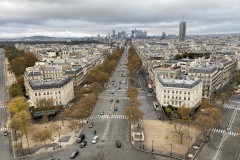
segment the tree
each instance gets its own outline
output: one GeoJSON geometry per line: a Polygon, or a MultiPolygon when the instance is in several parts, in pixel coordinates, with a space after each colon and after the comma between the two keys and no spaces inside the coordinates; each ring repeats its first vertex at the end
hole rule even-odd
{"type": "Polygon", "coordinates": [[[191,117],[191,111],[192,113],[191,109],[183,106],[181,108],[180,106],[177,110],[177,113],[181,118],[183,121],[190,121],[191,117]]]}
{"type": "Polygon", "coordinates": [[[34,134],[33,135],[33,140],[36,142],[44,142],[46,148],[46,141],[52,138],[52,134],[50,130],[46,128],[34,134]]]}
{"type": "Polygon", "coordinates": [[[170,108],[166,108],[166,110],[165,110],[168,117],[171,117],[172,114],[172,110],[170,108]]]}
{"type": "Polygon", "coordinates": [[[55,135],[56,134],[54,133],[59,132],[60,128],[60,127],[57,123],[53,122],[52,121],[49,125],[49,127],[54,137],[55,135]]]}
{"type": "Polygon", "coordinates": [[[17,79],[17,84],[21,87],[19,88],[24,88],[24,77],[23,76],[19,76],[17,79]]]}
{"type": "Polygon", "coordinates": [[[30,111],[23,110],[23,111],[16,113],[13,118],[15,123],[18,122],[17,125],[18,125],[18,129],[21,131],[22,135],[25,134],[27,139],[28,149],[30,155],[29,142],[28,135],[28,131],[31,126],[31,116],[29,112],[30,111]]]}
{"type": "Polygon", "coordinates": [[[142,103],[138,101],[138,99],[134,97],[131,97],[128,99],[129,105],[133,107],[133,106],[135,107],[139,107],[143,104],[142,103]]]}
{"type": "Polygon", "coordinates": [[[29,106],[27,102],[26,102],[24,97],[17,97],[12,99],[7,103],[8,109],[9,111],[12,116],[15,114],[24,110],[28,110],[29,106]]]}
{"type": "Polygon", "coordinates": [[[220,111],[216,108],[204,108],[206,109],[202,109],[200,113],[198,115],[195,121],[196,127],[201,130],[202,135],[203,135],[204,137],[207,132],[208,131],[216,125],[222,118],[220,111]]]}
{"type": "Polygon", "coordinates": [[[209,108],[216,108],[215,104],[212,103],[210,99],[203,99],[200,105],[202,109],[209,108]]]}
{"type": "Polygon", "coordinates": [[[184,136],[189,135],[189,131],[185,128],[184,128],[182,124],[176,123],[174,123],[174,130],[177,135],[178,136],[180,140],[180,144],[184,143],[183,142],[184,136]]]}
{"type": "Polygon", "coordinates": [[[182,59],[182,55],[180,54],[176,54],[175,57],[176,60],[182,59]]]}
{"type": "Polygon", "coordinates": [[[24,73],[25,72],[26,64],[26,59],[23,57],[18,57],[16,58],[11,61],[10,62],[11,66],[11,70],[13,71],[16,76],[18,76],[24,73]]]}
{"type": "Polygon", "coordinates": [[[223,105],[224,105],[226,101],[230,98],[228,95],[228,94],[221,92],[222,93],[218,94],[218,98],[220,98],[220,100],[221,100],[223,105]]]}
{"type": "Polygon", "coordinates": [[[38,109],[41,110],[45,110],[45,111],[50,109],[50,108],[54,107],[54,100],[52,98],[46,99],[47,98],[42,98],[41,100],[40,98],[37,104],[38,109]]]}
{"type": "Polygon", "coordinates": [[[138,120],[143,118],[143,112],[138,108],[140,107],[131,106],[129,106],[124,109],[124,113],[127,117],[129,121],[134,123],[138,121],[138,120]]]}
{"type": "Polygon", "coordinates": [[[68,126],[68,127],[71,131],[75,131],[75,135],[76,135],[77,129],[78,129],[80,124],[79,121],[75,120],[71,120],[68,126]]]}
{"type": "Polygon", "coordinates": [[[20,96],[22,96],[22,91],[20,85],[17,83],[13,83],[9,88],[9,93],[12,98],[20,96]]]}
{"type": "Polygon", "coordinates": [[[130,97],[137,97],[138,93],[138,91],[135,87],[131,87],[129,88],[128,88],[127,92],[127,96],[130,97]]]}
{"type": "Polygon", "coordinates": [[[91,92],[96,94],[100,93],[103,89],[103,88],[98,82],[94,82],[90,84],[89,88],[91,91],[91,92]]]}
{"type": "Polygon", "coordinates": [[[26,67],[30,67],[35,65],[35,62],[39,61],[38,60],[35,54],[30,52],[26,52],[24,55],[24,56],[26,60],[26,67]]]}

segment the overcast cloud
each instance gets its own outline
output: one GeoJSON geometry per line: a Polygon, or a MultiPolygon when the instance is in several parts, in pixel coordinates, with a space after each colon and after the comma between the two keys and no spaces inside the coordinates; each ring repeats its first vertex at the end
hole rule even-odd
{"type": "Polygon", "coordinates": [[[149,35],[159,35],[164,31],[168,34],[178,34],[178,28],[179,24],[184,14],[184,18],[187,23],[187,34],[220,33],[240,33],[240,0],[0,0],[0,38],[7,37],[20,37],[25,36],[40,35],[62,37],[68,37],[95,36],[98,34],[105,35],[113,30],[120,31],[124,30],[129,32],[134,28],[145,30],[147,30],[149,35]]]}

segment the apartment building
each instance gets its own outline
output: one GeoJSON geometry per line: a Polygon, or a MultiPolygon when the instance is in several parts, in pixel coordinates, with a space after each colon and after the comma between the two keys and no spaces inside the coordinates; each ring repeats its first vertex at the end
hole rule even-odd
{"type": "Polygon", "coordinates": [[[195,78],[197,79],[173,79],[165,78],[161,76],[157,76],[155,84],[156,84],[156,97],[158,101],[161,106],[165,106],[172,105],[172,106],[177,108],[183,106],[193,108],[193,107],[197,107],[201,101],[202,97],[202,83],[201,79],[195,78]]]}
{"type": "Polygon", "coordinates": [[[73,101],[74,95],[73,84],[73,80],[69,78],[63,78],[65,79],[51,80],[42,80],[44,81],[36,80],[30,80],[29,83],[29,96],[30,100],[34,107],[37,107],[38,101],[42,99],[53,99],[55,107],[56,106],[66,106],[72,99],[73,101]]]}

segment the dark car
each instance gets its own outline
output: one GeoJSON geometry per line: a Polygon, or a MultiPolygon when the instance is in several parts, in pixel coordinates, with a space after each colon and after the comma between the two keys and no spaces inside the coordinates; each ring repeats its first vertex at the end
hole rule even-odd
{"type": "Polygon", "coordinates": [[[4,132],[4,136],[7,136],[8,135],[8,131],[5,130],[4,132]]]}
{"type": "Polygon", "coordinates": [[[77,143],[81,143],[85,138],[85,134],[81,134],[77,139],[77,143]]]}
{"type": "Polygon", "coordinates": [[[111,97],[110,102],[113,102],[113,99],[111,97]]]}
{"type": "Polygon", "coordinates": [[[80,143],[80,147],[83,148],[87,145],[87,141],[84,141],[80,143]]]}
{"type": "Polygon", "coordinates": [[[116,107],[114,107],[114,111],[117,111],[119,109],[116,107]]]}
{"type": "Polygon", "coordinates": [[[119,100],[117,98],[116,103],[119,103],[119,100]]]}
{"type": "Polygon", "coordinates": [[[210,139],[210,136],[207,136],[204,141],[206,143],[208,143],[210,139]]]}
{"type": "Polygon", "coordinates": [[[87,127],[92,128],[93,128],[93,122],[90,122],[89,126],[87,127]]]}
{"type": "Polygon", "coordinates": [[[72,159],[76,157],[79,153],[79,152],[80,151],[76,150],[73,152],[72,153],[70,156],[70,159],[72,159]]]}
{"type": "Polygon", "coordinates": [[[116,144],[117,148],[121,148],[121,142],[120,141],[116,141],[116,144]]]}

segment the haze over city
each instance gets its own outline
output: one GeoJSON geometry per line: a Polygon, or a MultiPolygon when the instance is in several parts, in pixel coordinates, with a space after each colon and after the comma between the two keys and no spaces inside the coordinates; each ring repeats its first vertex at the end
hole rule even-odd
{"type": "Polygon", "coordinates": [[[94,36],[99,34],[104,36],[113,29],[120,31],[125,29],[128,33],[134,28],[138,28],[148,31],[148,35],[159,35],[163,32],[170,34],[178,34],[179,23],[183,18],[187,23],[188,28],[187,33],[188,35],[195,34],[208,34],[237,33],[239,32],[240,24],[239,14],[240,1],[236,0],[203,0],[199,1],[183,0],[147,0],[149,1],[141,0],[113,0],[93,0],[89,1],[71,0],[50,0],[52,1],[44,0],[1,0],[0,21],[0,38],[6,38],[32,36],[36,35],[62,37],[71,37],[94,36]]]}

